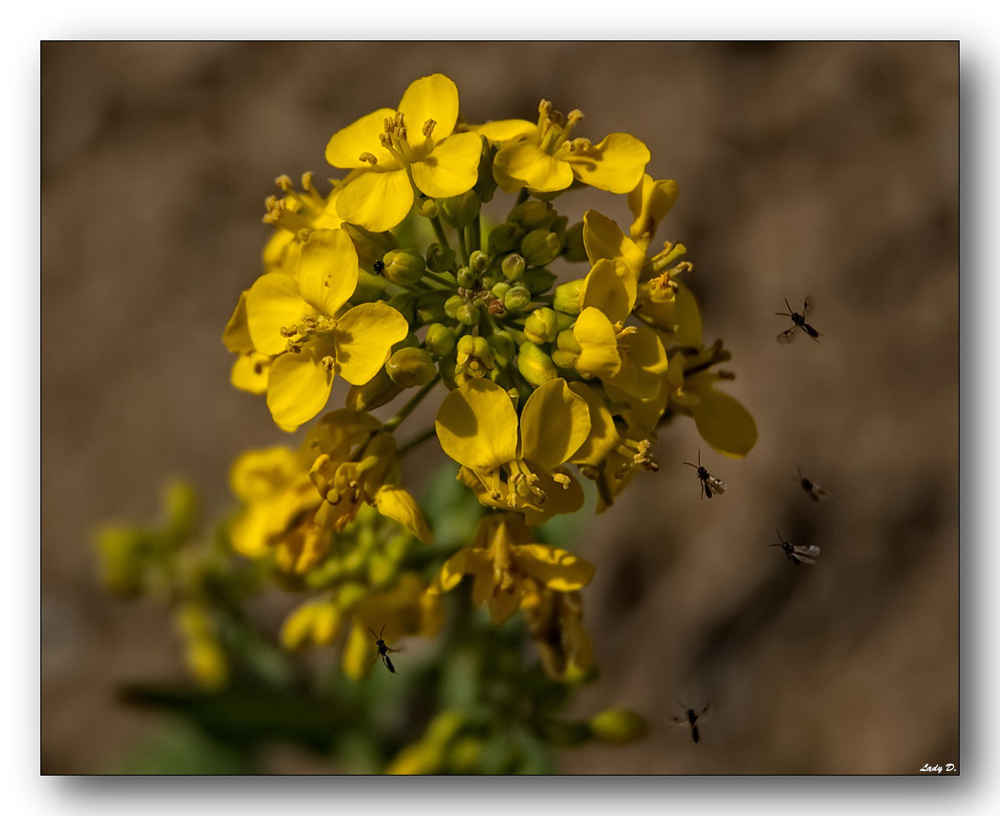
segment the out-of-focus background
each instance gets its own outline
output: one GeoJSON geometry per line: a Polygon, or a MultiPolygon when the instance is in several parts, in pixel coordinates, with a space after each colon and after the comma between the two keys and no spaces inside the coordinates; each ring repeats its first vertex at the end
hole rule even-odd
{"type": "MultiPolygon", "coordinates": [[[[42,45],[42,763],[46,773],[105,772],[144,739],[157,720],[116,700],[121,683],[182,677],[181,657],[163,610],[111,598],[97,585],[91,539],[101,523],[145,521],[155,514],[164,477],[186,474],[204,490],[210,513],[228,509],[227,465],[240,450],[283,441],[261,400],[232,389],[221,332],[240,294],[260,272],[263,202],[279,173],[328,172],[322,154],[331,133],[377,107],[394,106],[410,80],[440,70],[457,82],[466,119],[534,118],[539,98],[586,113],[580,136],[629,131],[649,144],[653,177],[677,179],[682,194],[658,237],[684,241],[697,268],[688,281],[703,303],[707,341],[724,337],[738,378],[728,389],[756,415],[761,437],[747,460],[729,460],[707,448],[688,421],[667,428],[657,449],[662,470],[639,477],[613,510],[589,524],[579,550],[599,567],[583,598],[603,675],[574,704],[581,714],[618,703],[644,713],[653,728],[645,742],[622,748],[590,747],[562,754],[560,770],[576,773],[915,773],[924,765],[958,761],[958,43],[49,43],[42,45]],[[785,298],[798,307],[811,293],[823,341],[777,345],[785,298]],[[818,564],[796,569],[773,547],[777,527],[788,540],[822,547],[818,564]],[[689,461],[700,451],[706,467],[730,485],[724,497],[702,502],[689,461]],[[700,746],[672,723],[681,703],[711,707],[700,746]],[[796,467],[832,493],[828,503],[812,504],[796,484],[796,467]]],[[[275,756],[275,772],[320,770],[302,757],[275,756]]],[[[579,204],[600,205],[608,199],[596,193],[579,204]]]]}

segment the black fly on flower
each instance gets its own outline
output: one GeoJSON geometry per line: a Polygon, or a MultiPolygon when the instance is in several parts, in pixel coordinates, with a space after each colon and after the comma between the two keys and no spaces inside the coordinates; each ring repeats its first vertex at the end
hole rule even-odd
{"type": "Polygon", "coordinates": [[[713,476],[701,465],[700,458],[700,449],[698,455],[698,465],[685,461],[683,463],[696,469],[697,475],[701,483],[701,487],[703,491],[703,496],[710,499],[714,493],[721,494],[725,492],[726,486],[723,481],[713,476]]]}
{"type": "Polygon", "coordinates": [[[819,485],[802,475],[800,467],[798,470],[799,483],[804,492],[815,502],[824,501],[830,497],[830,493],[819,485]]]}
{"type": "Polygon", "coordinates": [[[820,548],[814,545],[806,545],[804,546],[794,545],[784,540],[779,531],[776,530],[780,544],[771,544],[768,546],[780,546],[788,559],[796,566],[803,564],[812,564],[820,554],[820,548]]]}
{"type": "Polygon", "coordinates": [[[810,313],[815,311],[815,302],[811,296],[806,296],[801,314],[793,311],[786,298],[785,302],[789,312],[775,314],[781,316],[787,316],[791,318],[793,326],[777,336],[777,341],[783,345],[792,342],[797,335],[799,327],[817,342],[821,334],[816,329],[806,322],[806,318],[810,313]]]}

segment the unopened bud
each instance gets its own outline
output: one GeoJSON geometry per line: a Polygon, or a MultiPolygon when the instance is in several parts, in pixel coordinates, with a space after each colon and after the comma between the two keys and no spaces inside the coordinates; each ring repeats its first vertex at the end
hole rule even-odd
{"type": "Polygon", "coordinates": [[[558,373],[550,357],[533,343],[528,340],[521,344],[517,357],[517,367],[522,376],[531,384],[537,387],[557,377],[558,373]]]}
{"type": "Polygon", "coordinates": [[[504,256],[501,266],[504,277],[511,281],[515,281],[522,277],[527,267],[525,260],[521,255],[515,253],[504,256]]]}
{"type": "Polygon", "coordinates": [[[423,257],[414,249],[396,249],[385,254],[382,259],[385,265],[382,275],[392,283],[403,286],[409,286],[419,282],[426,268],[426,264],[423,257]]]}
{"type": "Polygon", "coordinates": [[[549,203],[535,200],[529,200],[515,206],[512,210],[507,220],[518,224],[527,230],[548,229],[559,215],[549,203]]]}
{"type": "Polygon", "coordinates": [[[559,237],[547,229],[537,229],[528,233],[521,242],[521,254],[529,266],[543,267],[558,256],[562,247],[559,237]]]}
{"type": "Polygon", "coordinates": [[[555,340],[558,332],[557,327],[557,317],[556,312],[546,306],[535,310],[529,314],[524,326],[524,332],[526,337],[535,344],[542,344],[549,343],[555,340]]]}
{"type": "Polygon", "coordinates": [[[511,288],[511,284],[505,281],[500,281],[492,286],[490,290],[492,296],[502,301],[511,288]]]}
{"type": "Polygon", "coordinates": [[[439,216],[440,208],[436,200],[432,198],[423,198],[418,205],[417,211],[420,216],[431,219],[439,216]]]}
{"type": "Polygon", "coordinates": [[[392,381],[397,385],[407,388],[422,386],[430,382],[436,376],[437,370],[429,352],[424,349],[416,348],[403,348],[393,353],[386,365],[385,369],[392,381]]]}
{"type": "Polygon", "coordinates": [[[455,318],[464,325],[468,326],[472,326],[478,323],[481,314],[479,306],[475,304],[462,302],[464,303],[456,310],[455,318]]]}
{"type": "Polygon", "coordinates": [[[480,213],[480,201],[474,190],[470,190],[465,193],[440,201],[441,216],[450,226],[460,229],[470,224],[480,213]]]}
{"type": "Polygon", "coordinates": [[[581,308],[580,298],[582,289],[584,284],[584,279],[580,279],[561,284],[555,288],[553,307],[558,311],[568,315],[574,316],[579,315],[581,308]]]}
{"type": "Polygon", "coordinates": [[[444,303],[444,310],[448,317],[455,319],[457,319],[458,309],[467,303],[466,302],[465,298],[457,294],[447,298],[447,299],[444,303]]]}
{"type": "Polygon", "coordinates": [[[427,266],[435,273],[441,273],[454,271],[456,267],[456,254],[452,249],[435,242],[430,244],[427,249],[427,266]]]}
{"type": "Polygon", "coordinates": [[[476,288],[477,276],[469,266],[462,266],[457,272],[456,277],[459,286],[468,289],[476,288]]]}
{"type": "Polygon", "coordinates": [[[349,410],[360,412],[369,411],[384,405],[396,398],[405,389],[392,381],[384,367],[368,382],[360,386],[352,386],[346,395],[345,405],[349,410]]]}
{"type": "Polygon", "coordinates": [[[500,367],[505,367],[513,361],[517,351],[517,346],[515,341],[509,332],[501,330],[491,334],[487,339],[496,363],[500,367]]]}
{"type": "Polygon", "coordinates": [[[434,355],[439,358],[446,356],[455,349],[456,343],[454,332],[448,327],[440,323],[434,323],[428,327],[424,343],[426,348],[434,355]]]}
{"type": "Polygon", "coordinates": [[[531,293],[526,287],[519,285],[515,285],[509,289],[504,298],[504,303],[507,310],[518,312],[526,309],[531,302],[532,298],[531,293]]]}
{"type": "Polygon", "coordinates": [[[520,247],[520,243],[526,231],[516,223],[506,222],[494,228],[489,234],[487,241],[487,249],[491,255],[501,255],[515,251],[520,247]]]}
{"type": "Polygon", "coordinates": [[[471,252],[469,264],[473,272],[480,275],[486,271],[490,264],[491,259],[490,256],[478,250],[471,252]]]}

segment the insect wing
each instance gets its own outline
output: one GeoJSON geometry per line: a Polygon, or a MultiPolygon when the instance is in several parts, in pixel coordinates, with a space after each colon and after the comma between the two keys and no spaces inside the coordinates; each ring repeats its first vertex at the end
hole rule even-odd
{"type": "Polygon", "coordinates": [[[779,344],[788,344],[792,342],[797,335],[799,326],[796,325],[791,328],[779,334],[776,339],[779,344]]]}
{"type": "Polygon", "coordinates": [[[725,482],[713,476],[709,476],[705,479],[706,493],[710,499],[712,493],[724,494],[726,488],[725,482]]]}
{"type": "Polygon", "coordinates": [[[815,501],[824,501],[830,498],[830,493],[823,488],[813,484],[808,492],[811,498],[815,501]]]}
{"type": "Polygon", "coordinates": [[[386,667],[391,674],[395,674],[396,672],[391,660],[387,655],[382,655],[383,662],[386,667]]]}
{"type": "Polygon", "coordinates": [[[806,295],[804,302],[802,315],[803,319],[810,314],[815,314],[815,301],[811,295],[806,295]]]}
{"type": "Polygon", "coordinates": [[[820,554],[820,548],[814,545],[807,545],[805,546],[794,546],[794,553],[806,563],[813,563],[820,554]]]}

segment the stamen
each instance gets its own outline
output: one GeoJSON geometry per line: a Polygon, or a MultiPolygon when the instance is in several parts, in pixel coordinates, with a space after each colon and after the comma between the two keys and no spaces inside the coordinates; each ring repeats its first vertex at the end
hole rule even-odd
{"type": "Polygon", "coordinates": [[[275,182],[281,191],[287,194],[293,191],[293,185],[289,176],[283,174],[276,178],[275,182]]]}
{"type": "Polygon", "coordinates": [[[560,473],[553,473],[552,476],[553,480],[555,481],[563,487],[563,489],[567,489],[571,483],[571,479],[568,474],[560,473]]]}
{"type": "MultiPolygon", "coordinates": [[[[373,167],[377,165],[377,157],[373,154],[369,152],[364,152],[359,156],[359,160],[369,163],[373,167]]],[[[380,138],[384,146],[388,146],[385,141],[387,137],[383,134],[380,138]]]]}
{"type": "Polygon", "coordinates": [[[426,137],[431,137],[433,130],[436,125],[436,121],[432,119],[427,119],[422,128],[422,134],[426,137]]]}
{"type": "Polygon", "coordinates": [[[333,372],[335,365],[335,357],[328,355],[322,358],[320,362],[322,367],[328,372],[333,372]]]}

